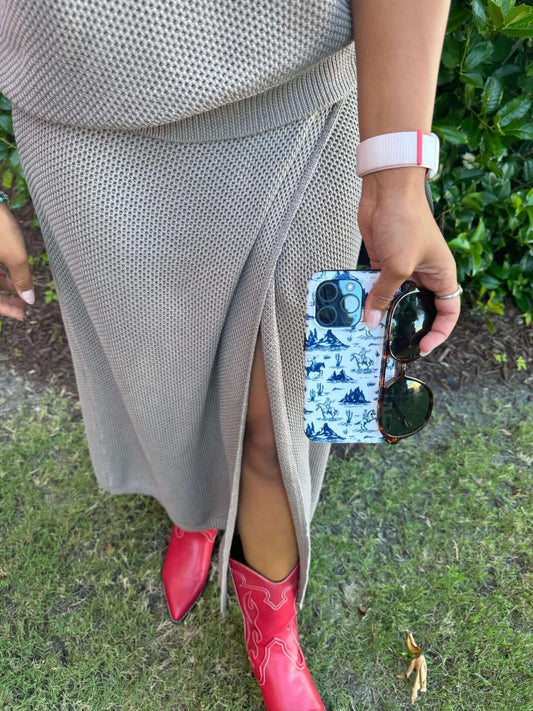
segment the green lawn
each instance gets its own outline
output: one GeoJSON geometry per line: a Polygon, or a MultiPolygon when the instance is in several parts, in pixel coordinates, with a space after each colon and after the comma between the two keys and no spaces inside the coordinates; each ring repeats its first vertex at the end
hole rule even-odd
{"type": "MultiPolygon", "coordinates": [[[[533,460],[533,418],[531,407],[494,400],[478,402],[456,393],[456,409],[441,407],[426,431],[398,445],[357,446],[346,462],[332,456],[312,528],[313,556],[309,587],[299,623],[303,651],[328,711],[411,709],[410,692],[414,677],[400,679],[413,656],[407,652],[404,629],[409,628],[428,659],[428,692],[420,695],[414,707],[454,711],[531,710],[533,683],[531,528],[531,472],[533,460]],[[478,408],[479,417],[468,417],[469,408],[478,408]]],[[[91,467],[82,424],[71,419],[72,408],[80,406],[65,397],[47,396],[41,406],[0,425],[0,710],[5,711],[221,711],[260,711],[262,702],[245,653],[241,615],[230,581],[227,618],[220,618],[218,582],[211,580],[200,602],[182,626],[170,623],[159,580],[171,524],[156,500],[136,495],[113,496],[98,490],[91,467]]]]}

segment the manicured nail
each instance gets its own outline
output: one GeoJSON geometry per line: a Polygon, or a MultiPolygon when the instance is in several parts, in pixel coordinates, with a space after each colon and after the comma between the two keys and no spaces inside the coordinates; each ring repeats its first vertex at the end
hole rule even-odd
{"type": "Polygon", "coordinates": [[[21,293],[21,298],[29,304],[34,304],[35,300],[35,296],[34,291],[35,290],[31,289],[21,293]]]}
{"type": "Polygon", "coordinates": [[[382,319],[383,315],[381,311],[375,309],[369,310],[369,312],[365,314],[365,322],[369,329],[372,330],[378,326],[382,319]]]}

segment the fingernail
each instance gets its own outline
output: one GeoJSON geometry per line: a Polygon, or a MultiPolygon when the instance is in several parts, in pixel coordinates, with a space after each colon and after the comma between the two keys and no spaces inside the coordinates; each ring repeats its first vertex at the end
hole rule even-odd
{"type": "Polygon", "coordinates": [[[370,330],[374,329],[378,326],[382,319],[383,314],[380,310],[373,309],[365,313],[365,322],[370,330]]]}
{"type": "Polygon", "coordinates": [[[420,356],[425,357],[423,356],[427,356],[430,352],[430,351],[427,352],[420,350],[420,356]]]}
{"type": "Polygon", "coordinates": [[[34,291],[35,290],[31,289],[21,293],[21,298],[29,304],[34,304],[35,300],[35,296],[34,291]]]}

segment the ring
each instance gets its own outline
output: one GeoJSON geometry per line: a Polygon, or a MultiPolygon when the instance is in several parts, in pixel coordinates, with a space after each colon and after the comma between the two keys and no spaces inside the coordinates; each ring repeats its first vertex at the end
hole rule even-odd
{"type": "Polygon", "coordinates": [[[435,295],[434,299],[448,299],[453,298],[457,296],[460,296],[463,292],[461,285],[458,285],[458,288],[452,293],[447,295],[441,296],[439,296],[435,295]]]}

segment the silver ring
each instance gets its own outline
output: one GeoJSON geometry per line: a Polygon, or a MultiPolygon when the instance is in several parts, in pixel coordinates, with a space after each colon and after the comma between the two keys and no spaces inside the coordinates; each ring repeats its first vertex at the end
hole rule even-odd
{"type": "Polygon", "coordinates": [[[458,285],[458,288],[452,293],[447,295],[441,296],[439,296],[435,295],[435,299],[443,299],[441,300],[453,298],[457,296],[460,296],[463,292],[461,285],[458,285]]]}

